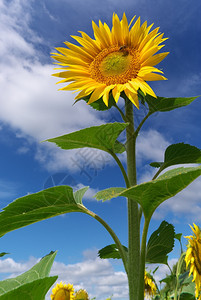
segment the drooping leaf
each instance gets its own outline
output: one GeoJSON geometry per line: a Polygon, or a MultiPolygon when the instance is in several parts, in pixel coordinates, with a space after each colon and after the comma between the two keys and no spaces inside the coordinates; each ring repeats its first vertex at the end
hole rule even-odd
{"type": "Polygon", "coordinates": [[[84,129],[68,134],[58,137],[46,140],[46,141],[54,143],[61,148],[66,150],[87,147],[99,149],[110,153],[111,152],[121,153],[126,150],[123,146],[116,142],[117,139],[120,134],[128,125],[127,123],[120,123],[114,122],[116,123],[110,123],[98,126],[94,126],[89,128],[84,129]]]}
{"type": "MultiPolygon", "coordinates": [[[[108,258],[117,259],[121,259],[121,257],[119,253],[119,251],[115,244],[110,244],[112,245],[109,245],[105,247],[100,250],[99,250],[98,254],[101,259],[110,259],[108,258]]],[[[126,255],[128,251],[127,247],[123,246],[123,250],[124,248],[126,255]]]]}
{"type": "Polygon", "coordinates": [[[194,146],[187,144],[181,143],[177,143],[179,144],[173,144],[167,147],[165,151],[164,157],[164,161],[163,163],[159,162],[154,162],[150,164],[151,166],[155,167],[159,167],[163,170],[168,167],[174,165],[180,164],[197,163],[201,163],[201,150],[194,146]]]}
{"type": "Polygon", "coordinates": [[[3,252],[1,254],[0,252],[0,257],[2,257],[10,253],[3,252]]]}
{"type": "Polygon", "coordinates": [[[193,102],[195,99],[199,97],[199,96],[194,97],[182,98],[171,98],[159,97],[155,98],[147,94],[148,95],[144,96],[144,101],[146,101],[149,107],[150,112],[152,113],[160,111],[160,112],[164,112],[173,110],[180,107],[186,106],[193,102]]]}
{"type": "Polygon", "coordinates": [[[95,196],[98,200],[103,199],[104,201],[108,199],[115,198],[119,196],[123,196],[131,199],[138,202],[142,207],[145,218],[149,219],[152,215],[155,210],[161,203],[170,198],[174,196],[179,192],[189,185],[194,180],[201,175],[201,166],[197,167],[185,168],[183,167],[174,169],[168,171],[156,179],[152,181],[146,182],[132,187],[127,189],[121,188],[112,188],[108,189],[98,192],[95,196]]]}
{"type": "Polygon", "coordinates": [[[146,255],[146,262],[149,263],[160,263],[167,264],[167,254],[172,251],[172,250],[174,246],[174,237],[175,235],[174,226],[165,221],[163,221],[157,230],[153,232],[149,239],[147,246],[146,255]]]}
{"type": "Polygon", "coordinates": [[[35,299],[44,300],[45,295],[51,286],[56,280],[58,276],[52,277],[48,277],[51,268],[57,252],[54,252],[44,257],[35,265],[31,269],[15,278],[7,279],[0,282],[0,299],[3,300],[20,299],[18,300],[25,299],[35,299]]]}
{"type": "Polygon", "coordinates": [[[28,195],[17,199],[7,206],[3,210],[0,214],[0,236],[1,236],[11,231],[31,224],[52,217],[71,212],[85,212],[85,208],[80,202],[80,196],[84,191],[79,192],[79,191],[76,192],[76,196],[74,199],[72,187],[67,186],[57,186],[41,191],[37,193],[28,195]]]}

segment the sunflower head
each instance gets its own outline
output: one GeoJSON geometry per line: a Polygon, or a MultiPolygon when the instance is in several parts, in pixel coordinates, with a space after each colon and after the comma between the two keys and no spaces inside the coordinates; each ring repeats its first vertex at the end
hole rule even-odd
{"type": "Polygon", "coordinates": [[[189,277],[192,273],[193,277],[193,281],[195,281],[196,289],[196,297],[198,297],[201,290],[201,231],[199,227],[195,224],[192,225],[195,227],[190,226],[193,232],[193,236],[188,236],[184,237],[187,238],[188,242],[186,254],[185,259],[187,268],[190,264],[190,268],[189,277]]]}
{"type": "Polygon", "coordinates": [[[156,98],[156,95],[146,81],[161,80],[165,80],[162,71],[154,67],[166,57],[168,52],[156,54],[164,45],[161,44],[166,40],[159,31],[159,27],[151,30],[153,23],[149,27],[145,21],[142,25],[139,17],[134,24],[134,17],[129,24],[125,12],[121,21],[115,12],[112,19],[112,28],[110,29],[107,24],[100,21],[98,25],[92,22],[94,34],[94,38],[89,37],[85,32],[80,32],[81,36],[71,36],[79,45],[74,44],[69,42],[65,42],[66,48],[62,47],[56,48],[57,53],[52,53],[52,56],[60,66],[61,71],[53,75],[64,79],[59,82],[66,83],[71,83],[60,90],[70,90],[79,92],[75,99],[88,99],[88,105],[100,99],[108,106],[110,97],[117,103],[120,96],[124,95],[137,107],[139,107],[138,94],[139,89],[146,95],[147,93],[156,98]]]}
{"type": "Polygon", "coordinates": [[[75,300],[89,300],[89,297],[87,291],[83,289],[78,290],[75,294],[75,300]]]}
{"type": "Polygon", "coordinates": [[[144,280],[145,282],[145,288],[144,293],[146,297],[151,297],[155,295],[156,293],[156,286],[152,279],[152,276],[145,270],[144,280]]]}
{"type": "Polygon", "coordinates": [[[61,282],[55,286],[52,291],[51,298],[51,300],[74,300],[74,292],[73,285],[69,284],[64,284],[61,282]]]}

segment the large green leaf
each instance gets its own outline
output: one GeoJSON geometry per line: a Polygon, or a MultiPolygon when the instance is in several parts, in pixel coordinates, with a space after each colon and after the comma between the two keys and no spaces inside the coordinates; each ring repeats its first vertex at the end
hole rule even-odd
{"type": "MultiPolygon", "coordinates": [[[[117,259],[121,259],[121,257],[118,249],[116,245],[117,244],[112,244],[110,245],[109,245],[99,250],[98,254],[101,259],[110,259],[108,258],[117,259]]],[[[123,248],[126,254],[127,254],[128,250],[127,247],[123,246],[123,248]]]]}
{"type": "Polygon", "coordinates": [[[126,123],[120,123],[114,122],[116,123],[110,123],[98,126],[88,128],[58,137],[46,140],[54,143],[61,148],[66,150],[87,147],[99,149],[110,153],[111,151],[115,153],[122,153],[125,149],[122,144],[116,141],[121,132],[129,125],[126,123]]]}
{"type": "Polygon", "coordinates": [[[171,98],[159,97],[155,98],[147,94],[148,95],[144,96],[144,102],[145,100],[148,104],[150,112],[152,113],[160,111],[161,112],[170,111],[177,108],[189,105],[191,103],[197,98],[200,96],[184,98],[171,98]]]}
{"type": "Polygon", "coordinates": [[[163,163],[159,162],[154,162],[150,164],[151,166],[156,167],[160,167],[161,169],[162,170],[170,166],[179,164],[196,163],[201,163],[201,150],[194,146],[187,144],[181,143],[177,143],[179,144],[173,144],[167,147],[165,151],[164,157],[164,161],[163,163]]]}
{"type": "Polygon", "coordinates": [[[0,300],[9,300],[16,299],[23,300],[21,299],[33,300],[37,299],[38,300],[44,300],[45,295],[51,286],[56,280],[58,276],[52,277],[48,277],[51,268],[55,257],[57,252],[51,252],[50,254],[42,258],[39,263],[38,263],[26,272],[20,275],[15,278],[7,279],[0,282],[0,300]]]}
{"type": "Polygon", "coordinates": [[[76,192],[76,196],[74,197],[72,188],[68,186],[57,186],[39,192],[37,193],[28,195],[17,199],[6,207],[3,210],[0,214],[0,237],[8,232],[28,225],[48,218],[71,212],[85,212],[85,207],[81,203],[80,194],[87,190],[86,189],[76,192]]]}
{"type": "Polygon", "coordinates": [[[197,167],[185,168],[184,167],[178,168],[168,171],[159,177],[155,180],[143,183],[132,187],[128,189],[120,188],[111,188],[97,193],[95,196],[98,200],[104,199],[103,200],[114,198],[120,196],[124,196],[138,202],[141,206],[143,210],[144,215],[147,219],[151,218],[152,214],[159,205],[166,200],[174,196],[179,192],[189,185],[194,180],[201,175],[201,166],[197,167]]]}
{"type": "Polygon", "coordinates": [[[24,284],[0,296],[0,300],[37,300],[44,300],[47,292],[57,279],[57,275],[53,277],[48,277],[32,281],[32,282],[24,284]]]}
{"type": "Polygon", "coordinates": [[[146,255],[146,262],[149,263],[160,263],[167,264],[167,260],[168,258],[167,254],[172,251],[172,250],[174,246],[174,237],[175,235],[174,226],[165,221],[163,221],[157,230],[153,232],[149,239],[147,246],[146,255]]]}

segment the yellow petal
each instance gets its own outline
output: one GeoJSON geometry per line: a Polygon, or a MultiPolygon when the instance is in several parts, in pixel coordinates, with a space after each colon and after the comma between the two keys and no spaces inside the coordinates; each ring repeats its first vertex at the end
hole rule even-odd
{"type": "Polygon", "coordinates": [[[169,53],[170,52],[163,52],[165,53],[160,53],[150,57],[146,60],[140,64],[143,66],[152,66],[156,65],[162,61],[169,53]]]}
{"type": "Polygon", "coordinates": [[[100,96],[102,96],[106,86],[104,85],[103,85],[99,87],[94,90],[88,102],[88,104],[90,104],[96,101],[102,97],[100,96]]]}

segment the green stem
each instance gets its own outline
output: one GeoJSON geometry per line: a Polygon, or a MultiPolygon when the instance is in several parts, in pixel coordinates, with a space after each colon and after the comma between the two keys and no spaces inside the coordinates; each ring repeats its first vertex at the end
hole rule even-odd
{"type": "Polygon", "coordinates": [[[128,269],[127,256],[125,251],[119,239],[115,233],[109,225],[99,216],[93,212],[89,210],[85,207],[82,206],[82,210],[84,209],[86,214],[90,215],[91,216],[104,226],[107,231],[108,231],[115,243],[118,249],[123,262],[124,267],[127,274],[128,276],[128,269]]]}
{"type": "MultiPolygon", "coordinates": [[[[128,273],[129,295],[129,300],[137,300],[138,298],[139,285],[140,265],[140,229],[138,211],[138,206],[137,202],[132,200],[128,198],[128,273]]],[[[134,126],[133,109],[133,105],[129,99],[124,95],[125,103],[125,113],[126,119],[129,123],[126,129],[126,134],[127,140],[126,144],[127,158],[127,173],[130,186],[134,186],[137,182],[136,173],[136,168],[135,145],[134,126]]]]}
{"type": "Polygon", "coordinates": [[[152,113],[150,112],[148,112],[148,113],[140,123],[136,130],[134,136],[135,134],[135,137],[136,139],[141,128],[144,123],[152,113]]]}
{"type": "Polygon", "coordinates": [[[174,295],[174,300],[177,300],[178,299],[177,294],[178,296],[178,291],[179,279],[179,275],[180,275],[183,262],[184,259],[186,254],[184,251],[181,255],[177,264],[176,275],[176,283],[174,295]]]}
{"type": "Polygon", "coordinates": [[[164,169],[165,168],[161,167],[159,169],[153,177],[152,180],[155,180],[158,176],[164,169]]]}
{"type": "Polygon", "coordinates": [[[146,243],[148,230],[150,219],[145,219],[145,221],[143,231],[141,245],[141,257],[140,264],[140,275],[139,292],[139,300],[143,300],[144,298],[144,275],[145,271],[146,253],[146,243]]]}
{"type": "Polygon", "coordinates": [[[128,177],[124,168],[121,162],[117,156],[114,152],[110,151],[110,153],[117,163],[120,168],[121,171],[125,181],[127,189],[128,187],[129,189],[130,184],[129,183],[128,177]]]}
{"type": "Polygon", "coordinates": [[[126,118],[126,117],[121,109],[115,104],[114,106],[119,112],[124,122],[127,123],[128,121],[126,118]]]}

